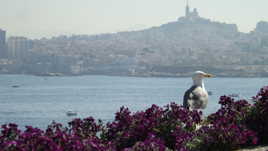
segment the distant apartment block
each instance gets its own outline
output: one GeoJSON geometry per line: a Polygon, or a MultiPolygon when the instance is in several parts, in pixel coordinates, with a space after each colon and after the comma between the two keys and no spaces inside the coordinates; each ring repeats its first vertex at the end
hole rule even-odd
{"type": "Polygon", "coordinates": [[[28,50],[32,48],[32,44],[33,45],[31,40],[30,40],[25,37],[10,37],[8,40],[8,55],[13,58],[22,59],[26,57],[28,50]]]}
{"type": "Polygon", "coordinates": [[[2,58],[6,57],[6,31],[5,31],[1,29],[0,30],[0,58],[2,58]]]}

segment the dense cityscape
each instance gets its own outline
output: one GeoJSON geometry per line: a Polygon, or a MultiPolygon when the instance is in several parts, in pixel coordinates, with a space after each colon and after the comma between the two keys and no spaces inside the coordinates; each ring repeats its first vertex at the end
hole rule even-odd
{"type": "Polygon", "coordinates": [[[188,76],[193,70],[200,69],[205,71],[212,72],[220,76],[243,76],[247,77],[262,76],[268,76],[268,36],[268,23],[263,21],[258,23],[255,30],[249,33],[245,33],[239,32],[236,25],[217,22],[200,17],[196,8],[192,10],[186,5],[185,12],[185,16],[181,17],[176,21],[161,25],[161,26],[138,31],[119,32],[111,34],[59,36],[50,38],[32,39],[25,37],[10,36],[6,41],[6,33],[9,31],[0,30],[0,73],[15,74],[56,75],[73,75],[92,74],[115,75],[140,76],[188,76]]]}

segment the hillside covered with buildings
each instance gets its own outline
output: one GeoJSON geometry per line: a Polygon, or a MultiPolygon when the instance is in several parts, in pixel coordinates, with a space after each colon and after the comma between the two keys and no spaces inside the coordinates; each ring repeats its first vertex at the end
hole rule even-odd
{"type": "Polygon", "coordinates": [[[194,70],[202,70],[213,73],[219,76],[268,76],[268,22],[260,21],[252,32],[248,33],[239,32],[236,25],[217,22],[200,17],[196,8],[192,10],[186,5],[185,17],[180,17],[177,21],[171,22],[160,26],[138,31],[132,31],[109,34],[61,36],[50,38],[45,38],[32,40],[25,37],[10,37],[5,41],[5,31],[0,30],[0,73],[30,74],[41,75],[46,75],[50,73],[58,73],[64,75],[99,74],[110,75],[149,76],[187,76],[194,70]]]}

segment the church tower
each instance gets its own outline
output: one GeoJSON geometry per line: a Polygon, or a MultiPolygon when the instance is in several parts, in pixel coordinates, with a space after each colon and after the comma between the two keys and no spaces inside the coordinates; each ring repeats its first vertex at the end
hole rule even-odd
{"type": "Polygon", "coordinates": [[[187,3],[185,11],[185,17],[187,17],[188,18],[190,14],[190,10],[188,0],[187,1],[187,3]]]}
{"type": "Polygon", "coordinates": [[[189,0],[186,0],[185,14],[185,18],[193,20],[199,18],[199,14],[196,8],[192,9],[194,10],[192,12],[189,5],[189,0]]]}

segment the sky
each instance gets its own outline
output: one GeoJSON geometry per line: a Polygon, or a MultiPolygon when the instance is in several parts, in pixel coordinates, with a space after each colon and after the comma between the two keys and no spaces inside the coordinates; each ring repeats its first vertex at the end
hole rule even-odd
{"type": "MultiPolygon", "coordinates": [[[[186,0],[0,0],[0,29],[3,29],[7,31],[7,36],[23,36],[34,39],[37,38],[57,36],[61,35],[84,34],[90,35],[104,33],[112,33],[122,31],[137,30],[161,25],[170,22],[176,21],[179,17],[184,16],[186,0]]],[[[237,24],[240,31],[247,32],[254,30],[258,21],[268,21],[268,0],[189,0],[190,7],[198,9],[200,16],[216,21],[228,23],[237,24]]]]}

